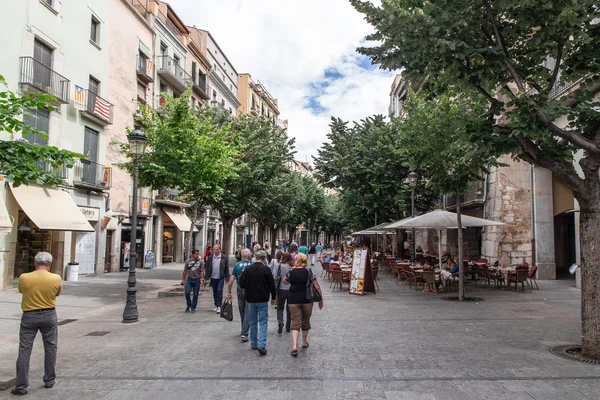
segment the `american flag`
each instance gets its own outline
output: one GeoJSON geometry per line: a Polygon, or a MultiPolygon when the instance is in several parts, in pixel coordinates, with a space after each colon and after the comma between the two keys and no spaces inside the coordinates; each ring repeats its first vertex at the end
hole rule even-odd
{"type": "Polygon", "coordinates": [[[94,109],[94,113],[103,117],[107,120],[111,119],[110,118],[110,104],[99,97],[96,96],[95,99],[94,109]]]}
{"type": "Polygon", "coordinates": [[[74,107],[78,109],[84,109],[85,97],[85,91],[82,87],[75,85],[74,96],[74,107]]]}

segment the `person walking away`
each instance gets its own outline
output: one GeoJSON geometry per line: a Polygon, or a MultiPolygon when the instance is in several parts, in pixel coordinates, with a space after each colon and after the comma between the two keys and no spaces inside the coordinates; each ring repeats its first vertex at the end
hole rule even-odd
{"type": "Polygon", "coordinates": [[[251,260],[251,251],[248,249],[242,249],[241,254],[242,260],[235,264],[228,283],[228,289],[227,298],[232,299],[232,288],[234,280],[236,281],[237,285],[236,291],[238,303],[238,309],[240,314],[241,328],[241,342],[248,342],[249,323],[248,314],[249,310],[245,296],[245,291],[239,286],[239,279],[246,268],[252,264],[251,260]]]}
{"type": "Polygon", "coordinates": [[[236,262],[240,262],[242,259],[242,246],[240,245],[238,245],[235,254],[236,262]]]}
{"type": "Polygon", "coordinates": [[[215,244],[213,247],[213,253],[207,260],[205,269],[206,269],[205,275],[210,279],[210,285],[213,291],[213,295],[215,308],[213,310],[218,314],[220,313],[223,300],[223,290],[225,281],[229,281],[230,275],[229,271],[228,258],[221,253],[221,248],[219,244],[215,244]]]}
{"type": "MultiPolygon", "coordinates": [[[[311,327],[310,320],[312,313],[313,303],[307,301],[306,296],[306,290],[307,282],[310,280],[318,292],[322,295],[322,291],[316,276],[311,269],[307,269],[307,257],[302,254],[297,254],[294,268],[288,273],[285,281],[290,285],[288,300],[292,321],[291,325],[292,333],[292,347],[291,356],[297,357],[297,347],[300,329],[302,329],[302,348],[309,348],[308,338],[308,334],[311,327]]],[[[319,309],[323,308],[323,301],[318,302],[319,309]]]]}
{"type": "Polygon", "coordinates": [[[319,257],[322,255],[323,247],[321,243],[319,241],[316,246],[317,253],[317,257],[321,258],[319,257]]]}
{"type": "Polygon", "coordinates": [[[190,312],[195,313],[197,305],[200,286],[204,278],[204,263],[200,258],[200,250],[195,249],[191,259],[185,261],[182,278],[181,285],[185,285],[185,291],[186,307],[185,312],[190,312]]]}
{"type": "Polygon", "coordinates": [[[289,252],[291,256],[294,263],[295,263],[295,258],[298,253],[298,247],[296,243],[294,242],[292,242],[289,247],[289,252]]]}
{"type": "Polygon", "coordinates": [[[250,338],[252,350],[257,350],[261,356],[267,355],[266,340],[267,342],[268,314],[268,308],[269,296],[271,299],[271,305],[275,305],[276,291],[273,276],[269,268],[266,264],[267,256],[263,250],[259,250],[255,256],[256,262],[245,269],[239,280],[240,287],[245,290],[246,301],[248,302],[249,312],[250,338]]]}
{"type": "Polygon", "coordinates": [[[310,262],[310,266],[313,267],[314,267],[316,259],[317,251],[317,249],[314,242],[313,242],[309,248],[308,251],[310,262]]]}
{"type": "MultiPolygon", "coordinates": [[[[270,260],[269,259],[269,255],[267,252],[267,258],[269,266],[270,269],[275,280],[276,287],[276,291],[278,291],[276,275],[278,270],[282,252],[281,251],[277,251],[274,258],[270,260]]],[[[274,307],[276,310],[278,306],[277,307],[278,302],[276,300],[276,304],[274,307]]]]}
{"type": "Polygon", "coordinates": [[[52,261],[52,254],[45,252],[38,252],[35,257],[34,262],[35,271],[21,274],[19,278],[18,289],[22,294],[21,308],[23,312],[20,325],[18,358],[16,364],[16,385],[11,391],[12,395],[27,395],[29,367],[32,348],[37,332],[41,332],[45,352],[44,363],[44,373],[43,380],[46,388],[53,388],[56,376],[55,372],[57,352],[58,332],[58,323],[56,311],[56,297],[62,292],[62,276],[50,272],[52,261]]]}
{"type": "Polygon", "coordinates": [[[277,289],[277,310],[278,330],[278,334],[282,333],[284,325],[284,310],[285,308],[286,315],[285,326],[286,332],[290,332],[291,328],[291,317],[288,299],[290,285],[284,280],[292,266],[292,259],[289,253],[285,252],[280,254],[280,261],[277,269],[274,273],[274,276],[277,289]]]}
{"type": "Polygon", "coordinates": [[[304,245],[303,245],[298,248],[298,252],[303,254],[306,255],[308,254],[308,247],[307,247],[304,245]]]}

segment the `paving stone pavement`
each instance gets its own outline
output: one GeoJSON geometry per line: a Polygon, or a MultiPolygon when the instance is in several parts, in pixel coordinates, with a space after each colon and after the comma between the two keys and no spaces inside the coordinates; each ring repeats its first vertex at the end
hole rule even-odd
{"type": "MultiPolygon", "coordinates": [[[[550,346],[577,342],[580,337],[580,293],[571,281],[539,281],[540,291],[520,293],[470,287],[468,295],[484,298],[483,302],[459,304],[442,300],[445,296],[402,288],[383,275],[379,283],[382,290],[375,295],[355,296],[329,288],[329,281],[320,279],[325,293],[325,308],[314,311],[308,349],[299,351],[298,359],[290,357],[291,339],[289,334],[278,335],[274,309],[269,312],[268,356],[262,358],[239,340],[239,317],[229,323],[211,312],[213,298],[208,291],[202,291],[197,314],[184,313],[184,298],[157,298],[158,289],[177,284],[180,277],[180,265],[139,272],[140,286],[138,301],[140,321],[134,324],[121,323],[127,276],[122,273],[86,278],[78,283],[65,283],[65,291],[59,302],[59,319],[77,319],[60,327],[58,377],[54,389],[44,389],[41,379],[43,350],[39,336],[34,348],[28,399],[41,399],[287,399],[502,400],[598,399],[600,391],[600,366],[588,365],[558,358],[547,352],[550,346]],[[97,331],[109,332],[103,336],[86,336],[97,331]]],[[[0,292],[0,376],[13,376],[18,337],[19,295],[14,290],[0,292]]],[[[0,392],[0,399],[12,398],[8,391],[0,392]]]]}

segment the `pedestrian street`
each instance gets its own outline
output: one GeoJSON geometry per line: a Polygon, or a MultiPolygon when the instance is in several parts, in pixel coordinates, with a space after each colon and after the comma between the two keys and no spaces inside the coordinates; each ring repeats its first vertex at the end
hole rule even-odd
{"type": "MultiPolygon", "coordinates": [[[[324,310],[314,309],[308,349],[298,349],[298,358],[290,357],[291,341],[289,332],[278,335],[274,309],[270,308],[267,344],[268,356],[261,357],[239,338],[240,324],[234,295],[234,321],[228,322],[214,313],[210,288],[202,288],[196,314],[186,313],[184,297],[157,297],[159,290],[179,286],[182,265],[139,271],[139,323],[123,324],[121,320],[126,284],[126,273],[114,273],[65,283],[57,308],[60,323],[56,386],[45,390],[42,383],[43,352],[41,340],[36,340],[32,358],[28,399],[382,399],[593,399],[600,388],[600,367],[561,359],[547,352],[550,346],[577,341],[579,335],[579,292],[566,281],[539,281],[540,290],[526,295],[485,289],[472,295],[485,299],[480,302],[457,303],[443,300],[444,296],[406,288],[385,276],[380,276],[378,294],[351,295],[344,291],[330,289],[328,280],[320,277],[320,267],[316,268],[324,295],[324,310]]],[[[13,289],[2,293],[2,328],[0,332],[0,376],[13,377],[18,343],[18,293],[13,289]]],[[[0,399],[15,398],[7,391],[0,391],[0,399]]]]}

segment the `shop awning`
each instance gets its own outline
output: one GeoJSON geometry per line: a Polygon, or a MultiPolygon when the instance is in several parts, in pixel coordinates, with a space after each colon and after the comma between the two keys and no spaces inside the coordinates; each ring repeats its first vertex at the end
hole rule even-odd
{"type": "MultiPolygon", "coordinates": [[[[185,232],[189,232],[191,227],[192,223],[189,217],[185,213],[179,212],[175,210],[169,209],[163,209],[163,211],[172,221],[177,227],[180,231],[185,232]]],[[[194,227],[194,231],[197,232],[197,228],[194,227]]]]}
{"type": "Polygon", "coordinates": [[[94,228],[90,224],[81,212],[72,198],[67,192],[56,189],[31,185],[27,186],[23,185],[16,187],[11,186],[11,191],[23,211],[29,218],[39,229],[61,231],[82,231],[93,232],[94,228]]]}

